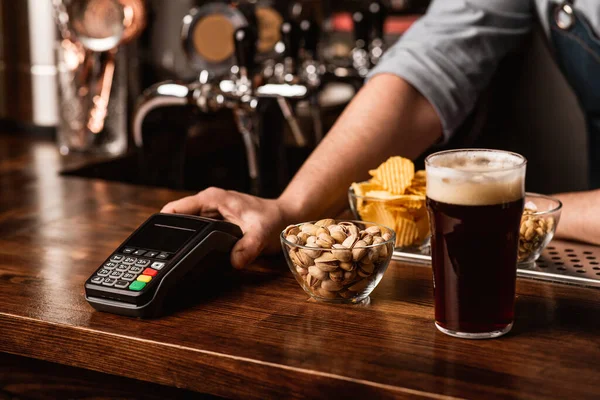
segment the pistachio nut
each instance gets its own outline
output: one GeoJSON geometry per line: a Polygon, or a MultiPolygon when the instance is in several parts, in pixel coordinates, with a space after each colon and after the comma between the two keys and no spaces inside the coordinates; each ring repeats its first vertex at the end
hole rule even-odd
{"type": "Polygon", "coordinates": [[[340,268],[346,271],[353,271],[355,268],[355,264],[351,262],[340,262],[339,265],[340,268]]]}
{"type": "Polygon", "coordinates": [[[388,258],[389,257],[390,249],[389,250],[390,245],[388,244],[384,245],[379,247],[379,256],[380,260],[384,260],[388,258]]]}
{"type": "Polygon", "coordinates": [[[286,240],[291,243],[296,244],[300,243],[299,242],[299,238],[295,235],[288,235],[287,237],[286,235],[286,240]]]}
{"type": "Polygon", "coordinates": [[[285,236],[294,235],[298,235],[296,234],[300,233],[300,229],[298,226],[294,225],[289,225],[289,226],[285,228],[284,233],[285,236]]]}
{"type": "Polygon", "coordinates": [[[359,234],[359,230],[357,226],[350,222],[340,222],[338,225],[342,226],[349,235],[354,235],[358,236],[359,234]]]}
{"type": "Polygon", "coordinates": [[[331,272],[338,268],[339,262],[333,254],[329,252],[324,252],[322,255],[314,260],[316,266],[324,271],[331,272]]]}
{"type": "Polygon", "coordinates": [[[308,269],[298,265],[295,265],[296,271],[299,275],[304,276],[308,274],[308,269]]]}
{"type": "Polygon", "coordinates": [[[389,241],[392,237],[392,234],[390,232],[386,232],[381,235],[381,236],[385,241],[389,241]]]}
{"type": "Polygon", "coordinates": [[[373,236],[369,235],[370,234],[366,234],[360,239],[366,243],[366,245],[371,245],[373,242],[373,236]]]}
{"type": "Polygon", "coordinates": [[[299,241],[298,245],[299,244],[302,245],[306,244],[307,240],[310,236],[309,234],[304,232],[301,232],[296,235],[298,237],[299,241]]]}
{"type": "Polygon", "coordinates": [[[293,249],[290,253],[290,257],[293,261],[294,263],[303,267],[307,267],[313,265],[314,265],[314,263],[313,258],[309,256],[305,253],[303,249],[293,249]]]}
{"type": "Polygon", "coordinates": [[[358,240],[358,235],[350,235],[343,241],[342,245],[346,247],[347,248],[352,248],[359,239],[358,240]]]}
{"type": "Polygon", "coordinates": [[[288,254],[293,264],[303,266],[298,255],[298,248],[293,248],[289,250],[288,254]]]}
{"type": "Polygon", "coordinates": [[[363,291],[367,287],[369,283],[369,279],[362,279],[348,288],[348,290],[355,292],[363,291]]]}
{"type": "Polygon", "coordinates": [[[318,279],[309,274],[305,276],[306,282],[307,285],[312,288],[316,288],[320,286],[321,281],[318,279]]]}
{"type": "Polygon", "coordinates": [[[359,232],[358,226],[357,228],[354,224],[352,224],[347,228],[348,230],[348,232],[350,235],[354,235],[358,236],[359,232]]]}
{"type": "Polygon", "coordinates": [[[331,248],[335,242],[335,241],[333,237],[326,233],[322,233],[318,235],[316,243],[320,245],[321,247],[326,248],[331,248]]]}
{"type": "Polygon", "coordinates": [[[359,276],[364,277],[366,277],[371,276],[374,270],[374,265],[373,263],[370,263],[366,264],[360,264],[357,271],[359,276]]]}
{"type": "Polygon", "coordinates": [[[381,234],[381,230],[379,226],[372,226],[366,229],[365,230],[366,233],[373,236],[378,236],[381,234]]]}
{"type": "Polygon", "coordinates": [[[367,257],[366,258],[372,262],[376,262],[379,259],[380,255],[380,249],[386,246],[380,246],[378,247],[373,247],[368,249],[367,257]]]}
{"type": "Polygon", "coordinates": [[[332,224],[327,227],[330,233],[331,234],[335,232],[341,232],[345,234],[345,232],[342,226],[336,225],[337,224],[332,224]]]}
{"type": "Polygon", "coordinates": [[[319,268],[315,266],[310,266],[307,271],[315,278],[321,280],[329,279],[329,273],[325,271],[324,271],[319,268]]]}
{"type": "Polygon", "coordinates": [[[351,250],[339,244],[334,244],[331,252],[336,258],[338,260],[344,263],[348,262],[352,260],[352,254],[351,250]]]}
{"type": "Polygon", "coordinates": [[[317,239],[316,242],[316,246],[317,244],[320,248],[327,249],[331,248],[331,246],[332,246],[330,242],[320,239],[317,239]]]}
{"type": "Polygon", "coordinates": [[[356,242],[352,251],[352,255],[353,261],[357,262],[361,260],[367,253],[368,249],[367,249],[363,247],[367,246],[366,242],[360,240],[356,242]]]}
{"type": "Polygon", "coordinates": [[[344,284],[348,284],[355,280],[357,275],[356,269],[352,271],[344,271],[343,280],[344,284]]]}
{"type": "Polygon", "coordinates": [[[355,292],[353,292],[348,290],[345,290],[338,292],[339,296],[345,299],[349,299],[355,296],[356,295],[355,292]]]}
{"type": "Polygon", "coordinates": [[[324,233],[329,235],[330,233],[328,229],[324,227],[320,227],[316,230],[315,234],[317,237],[324,233]]]}
{"type": "Polygon", "coordinates": [[[337,269],[337,270],[330,272],[329,273],[329,279],[335,282],[342,282],[344,279],[344,271],[340,269],[337,269]]]}
{"type": "Polygon", "coordinates": [[[317,258],[321,255],[322,251],[319,246],[315,243],[307,243],[306,247],[313,248],[316,250],[302,249],[299,251],[305,254],[312,259],[316,259],[317,258]]]}
{"type": "Polygon", "coordinates": [[[306,240],[306,245],[313,244],[315,244],[317,239],[317,237],[313,235],[309,236],[306,240]]]}
{"type": "Polygon", "coordinates": [[[319,289],[315,291],[315,295],[316,294],[321,297],[331,299],[338,297],[336,292],[329,291],[323,288],[319,288],[319,289]]]}
{"type": "Polygon", "coordinates": [[[339,282],[337,282],[332,280],[328,280],[326,281],[322,281],[321,284],[321,288],[332,292],[336,292],[342,289],[343,285],[339,282]]]}
{"type": "Polygon", "coordinates": [[[327,227],[336,223],[337,222],[333,219],[327,218],[329,219],[323,219],[316,222],[315,225],[322,227],[327,227]]]}
{"type": "Polygon", "coordinates": [[[333,239],[334,239],[336,243],[341,244],[345,241],[347,237],[345,233],[344,232],[340,230],[341,231],[335,231],[330,234],[333,239]]]}
{"type": "Polygon", "coordinates": [[[301,227],[301,231],[309,234],[310,235],[315,235],[317,230],[320,228],[318,226],[308,223],[307,224],[303,224],[301,227]]]}

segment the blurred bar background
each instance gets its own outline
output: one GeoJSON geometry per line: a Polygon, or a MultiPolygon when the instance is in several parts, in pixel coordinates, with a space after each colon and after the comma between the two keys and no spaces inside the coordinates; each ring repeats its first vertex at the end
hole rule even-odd
{"type": "MultiPolygon", "coordinates": [[[[3,133],[44,137],[57,142],[57,149],[68,158],[75,153],[89,161],[81,168],[64,170],[64,174],[178,189],[197,190],[215,186],[272,197],[277,196],[363,83],[364,76],[380,57],[427,8],[429,0],[360,1],[291,1],[97,0],[0,0],[0,128],[3,133]]],[[[496,77],[449,147],[482,146],[514,150],[529,158],[527,190],[549,192],[585,189],[587,180],[585,128],[576,100],[553,62],[539,30],[535,30],[526,46],[505,60],[496,77]]]]}

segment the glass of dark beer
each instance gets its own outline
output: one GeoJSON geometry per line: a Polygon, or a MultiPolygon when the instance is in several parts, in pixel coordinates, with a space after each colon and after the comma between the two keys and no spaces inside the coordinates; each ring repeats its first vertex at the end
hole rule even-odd
{"type": "Polygon", "coordinates": [[[434,286],[436,327],[442,332],[452,336],[474,339],[493,338],[509,332],[513,324],[519,227],[524,205],[526,159],[518,154],[504,151],[479,149],[466,149],[438,152],[426,158],[427,192],[427,204],[432,232],[431,247],[434,286]]]}

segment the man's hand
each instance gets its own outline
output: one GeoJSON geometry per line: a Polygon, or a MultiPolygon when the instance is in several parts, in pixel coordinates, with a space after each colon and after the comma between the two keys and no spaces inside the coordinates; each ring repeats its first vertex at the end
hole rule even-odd
{"type": "Polygon", "coordinates": [[[556,237],[561,238],[575,240],[600,245],[600,189],[588,191],[560,194],[554,196],[563,202],[563,208],[560,221],[557,228],[556,237]]]}
{"type": "Polygon", "coordinates": [[[186,197],[170,203],[164,206],[161,212],[168,213],[198,215],[213,218],[222,218],[239,226],[245,235],[237,243],[232,251],[231,258],[232,265],[237,268],[242,268],[251,262],[262,252],[276,252],[279,248],[278,235],[289,222],[280,206],[276,200],[263,199],[233,191],[228,191],[216,188],[209,188],[193,196],[186,197]]]}

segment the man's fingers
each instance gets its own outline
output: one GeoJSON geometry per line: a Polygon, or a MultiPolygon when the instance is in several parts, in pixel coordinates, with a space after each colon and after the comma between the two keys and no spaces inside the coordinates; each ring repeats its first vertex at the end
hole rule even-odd
{"type": "Polygon", "coordinates": [[[193,196],[190,196],[171,202],[164,206],[161,212],[168,213],[195,215],[201,215],[215,217],[219,215],[218,210],[219,201],[220,202],[224,201],[225,190],[214,188],[209,188],[193,196]]]}
{"type": "Polygon", "coordinates": [[[195,196],[189,196],[169,203],[162,208],[161,212],[165,213],[186,214],[194,215],[199,213],[200,209],[199,204],[195,196]]]}
{"type": "Polygon", "coordinates": [[[257,258],[263,249],[266,242],[258,236],[254,235],[251,233],[246,233],[236,244],[232,250],[231,257],[231,262],[234,267],[240,269],[246,266],[257,258]]]}

